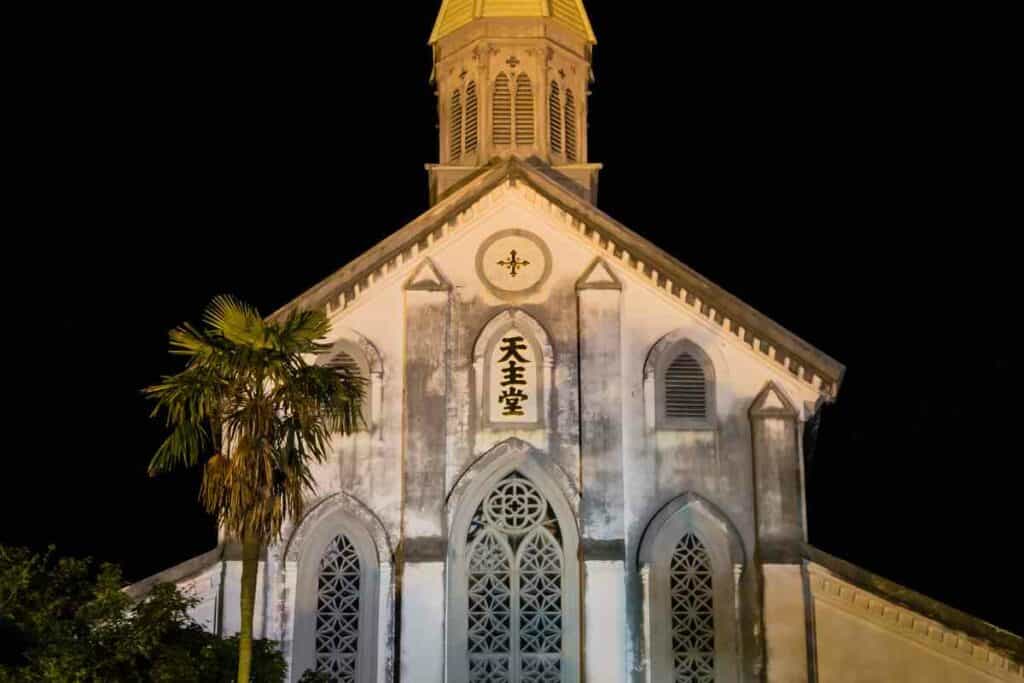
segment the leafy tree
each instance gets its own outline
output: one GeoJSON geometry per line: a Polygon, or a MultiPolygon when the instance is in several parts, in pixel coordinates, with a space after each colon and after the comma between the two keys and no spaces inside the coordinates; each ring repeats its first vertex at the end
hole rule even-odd
{"type": "MultiPolygon", "coordinates": [[[[188,617],[188,610],[196,604],[196,598],[181,594],[173,585],[159,585],[143,600],[137,603],[121,590],[123,582],[119,568],[106,563],[97,568],[90,560],[54,557],[53,551],[40,555],[25,549],[0,546],[0,619],[4,639],[0,661],[0,683],[32,681],[43,683],[227,683],[236,677],[238,639],[223,640],[206,632],[188,617]]],[[[253,675],[259,682],[284,682],[286,668],[284,659],[273,642],[258,641],[254,649],[253,675]]]]}
{"type": "Polygon", "coordinates": [[[359,419],[363,388],[361,378],[346,371],[311,365],[306,359],[327,349],[320,342],[331,330],[323,312],[296,311],[280,322],[265,321],[254,309],[229,297],[215,298],[205,313],[203,330],[186,324],[170,332],[171,352],[188,360],[186,369],[145,390],[156,403],[153,416],[164,415],[170,432],[150,464],[151,475],[183,466],[192,467],[204,461],[200,501],[230,535],[242,542],[241,627],[237,682],[249,683],[253,618],[259,555],[262,546],[279,538],[284,519],[301,515],[304,497],[315,489],[309,465],[325,459],[333,432],[350,433],[359,419]]]}

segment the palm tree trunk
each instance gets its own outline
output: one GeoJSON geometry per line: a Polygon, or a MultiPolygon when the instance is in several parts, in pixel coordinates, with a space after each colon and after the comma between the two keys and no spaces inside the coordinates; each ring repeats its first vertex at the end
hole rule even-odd
{"type": "Polygon", "coordinates": [[[251,677],[253,625],[259,560],[260,544],[257,538],[250,535],[243,536],[241,589],[240,598],[240,614],[241,618],[237,683],[250,683],[251,677]]]}

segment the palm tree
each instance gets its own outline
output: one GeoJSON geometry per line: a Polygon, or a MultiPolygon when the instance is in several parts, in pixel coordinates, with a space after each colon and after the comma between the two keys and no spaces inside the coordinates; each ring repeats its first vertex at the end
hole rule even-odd
{"type": "Polygon", "coordinates": [[[326,337],[331,328],[323,312],[295,311],[281,322],[264,321],[255,309],[229,297],[217,297],[207,309],[202,330],[186,324],[170,332],[171,353],[187,358],[187,368],[144,390],[157,403],[152,416],[164,415],[169,432],[149,466],[151,476],[180,467],[203,466],[200,500],[229,536],[242,542],[241,629],[239,644],[238,683],[249,683],[252,652],[252,632],[259,554],[264,545],[279,540],[284,520],[301,516],[304,497],[315,490],[310,464],[325,460],[333,432],[351,433],[361,417],[362,379],[341,369],[330,369],[307,362],[327,348],[318,341],[326,337]]]}

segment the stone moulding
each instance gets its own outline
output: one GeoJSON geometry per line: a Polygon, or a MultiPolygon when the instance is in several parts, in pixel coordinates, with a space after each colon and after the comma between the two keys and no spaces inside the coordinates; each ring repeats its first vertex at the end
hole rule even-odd
{"type": "Polygon", "coordinates": [[[525,189],[525,198],[530,204],[571,226],[570,231],[674,302],[713,325],[720,328],[763,359],[782,367],[797,380],[816,389],[828,401],[836,398],[846,367],[704,278],[584,200],[570,193],[545,174],[543,162],[509,159],[492,161],[447,198],[270,316],[274,320],[297,308],[322,308],[330,316],[348,308],[379,283],[391,281],[408,263],[433,250],[436,245],[511,191],[525,189]]]}
{"type": "Polygon", "coordinates": [[[902,606],[881,598],[842,579],[821,565],[808,560],[807,565],[811,594],[814,598],[893,633],[994,676],[1003,681],[1024,681],[1024,666],[996,648],[902,606]]]}

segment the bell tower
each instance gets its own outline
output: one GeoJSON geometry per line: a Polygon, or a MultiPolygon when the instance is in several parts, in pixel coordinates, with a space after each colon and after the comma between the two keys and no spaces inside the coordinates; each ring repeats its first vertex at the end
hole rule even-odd
{"type": "Polygon", "coordinates": [[[431,79],[438,98],[440,164],[429,164],[431,203],[445,197],[452,187],[495,158],[519,157],[537,159],[572,190],[595,203],[600,165],[588,163],[587,96],[592,77],[591,54],[596,41],[582,0],[443,0],[430,41],[435,62],[431,79]]]}

